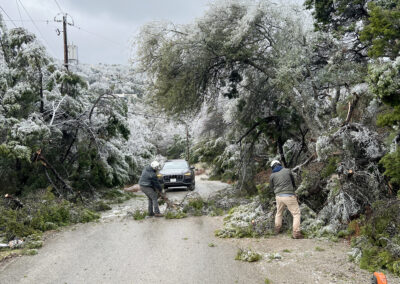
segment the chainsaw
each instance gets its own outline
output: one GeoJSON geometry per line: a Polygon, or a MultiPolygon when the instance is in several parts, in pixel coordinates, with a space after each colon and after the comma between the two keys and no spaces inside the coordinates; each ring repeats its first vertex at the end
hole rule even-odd
{"type": "Polygon", "coordinates": [[[388,283],[385,274],[384,274],[380,272],[374,272],[372,279],[371,278],[372,282],[370,283],[375,284],[386,284],[388,283]]]}
{"type": "Polygon", "coordinates": [[[168,199],[165,193],[159,191],[157,192],[159,197],[160,198],[167,204],[167,208],[170,208],[177,209],[178,205],[174,203],[168,199]]]}

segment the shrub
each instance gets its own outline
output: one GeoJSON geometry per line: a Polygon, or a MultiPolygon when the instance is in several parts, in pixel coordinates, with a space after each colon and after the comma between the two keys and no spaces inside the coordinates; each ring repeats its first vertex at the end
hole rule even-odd
{"type": "Polygon", "coordinates": [[[41,203],[36,200],[26,200],[24,208],[17,210],[8,209],[4,207],[0,207],[0,231],[2,232],[1,236],[7,241],[17,238],[22,238],[45,231],[55,229],[61,226],[65,226],[73,223],[84,222],[89,222],[100,218],[99,215],[85,208],[73,204],[67,201],[59,201],[55,199],[51,192],[47,192],[40,198],[43,198],[41,203]]]}
{"type": "Polygon", "coordinates": [[[187,214],[185,212],[177,211],[169,211],[165,214],[165,218],[168,219],[181,219],[187,217],[187,214]]]}
{"type": "Polygon", "coordinates": [[[399,262],[396,249],[392,249],[400,246],[400,238],[398,237],[400,233],[400,200],[393,200],[391,201],[382,201],[376,202],[373,206],[373,213],[370,218],[364,221],[361,221],[362,225],[360,232],[360,236],[352,242],[352,245],[358,248],[363,252],[360,260],[360,267],[371,271],[375,271],[381,269],[387,269],[400,277],[399,262]],[[360,238],[364,241],[358,241],[360,238]]]}
{"type": "Polygon", "coordinates": [[[259,260],[262,259],[262,255],[250,249],[239,249],[236,255],[235,260],[247,261],[248,262],[254,262],[259,260]]]}
{"type": "Polygon", "coordinates": [[[111,210],[111,208],[108,204],[101,200],[101,201],[96,202],[93,206],[93,210],[97,212],[111,210]]]}
{"type": "Polygon", "coordinates": [[[381,160],[380,163],[385,167],[385,171],[384,174],[389,177],[391,182],[400,185],[400,148],[397,148],[396,152],[386,154],[381,160]]]}
{"type": "Polygon", "coordinates": [[[338,157],[332,157],[330,158],[329,159],[327,165],[324,167],[321,173],[321,177],[323,178],[327,178],[333,174],[334,173],[335,173],[339,159],[338,157]]]}
{"type": "Polygon", "coordinates": [[[136,220],[143,220],[148,214],[147,212],[139,210],[135,210],[135,212],[133,214],[133,219],[136,220]]]}

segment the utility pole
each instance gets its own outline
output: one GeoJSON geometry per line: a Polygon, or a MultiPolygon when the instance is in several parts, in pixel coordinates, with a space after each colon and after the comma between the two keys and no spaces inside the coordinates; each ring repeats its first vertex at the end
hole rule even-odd
{"type": "MultiPolygon", "coordinates": [[[[69,25],[73,26],[74,24],[72,17],[66,13],[59,13],[54,17],[54,21],[57,22],[62,22],[63,26],[63,31],[62,29],[63,34],[63,38],[64,54],[64,65],[67,70],[68,70],[68,63],[69,65],[68,58],[68,52],[67,33],[67,25],[69,25]],[[68,23],[68,16],[71,18],[72,22],[73,23],[68,23]],[[61,15],[62,15],[62,20],[56,18],[61,15]]],[[[57,28],[57,34],[60,35],[61,33],[57,28]]]]}
{"type": "Polygon", "coordinates": [[[67,37],[67,16],[65,13],[63,16],[63,31],[64,49],[64,65],[67,70],[68,70],[68,54],[67,37]]]}

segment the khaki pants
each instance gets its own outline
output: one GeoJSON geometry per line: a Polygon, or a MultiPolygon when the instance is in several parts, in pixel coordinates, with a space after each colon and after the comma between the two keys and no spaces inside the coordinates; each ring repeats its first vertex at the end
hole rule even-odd
{"type": "Polygon", "coordinates": [[[277,228],[281,228],[282,224],[282,217],[286,206],[291,213],[293,217],[293,234],[298,233],[300,233],[300,215],[301,217],[299,205],[297,201],[297,197],[293,195],[294,196],[290,196],[284,197],[276,196],[277,208],[277,212],[275,218],[275,227],[277,228]]]}

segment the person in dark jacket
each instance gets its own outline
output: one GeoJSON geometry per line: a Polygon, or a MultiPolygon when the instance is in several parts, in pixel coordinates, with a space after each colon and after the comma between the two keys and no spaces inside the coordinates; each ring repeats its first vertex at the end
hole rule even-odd
{"type": "Polygon", "coordinates": [[[160,213],[158,202],[158,194],[161,193],[162,189],[157,177],[156,172],[160,169],[160,165],[158,161],[153,161],[151,164],[143,169],[139,182],[140,187],[141,191],[145,193],[148,198],[148,216],[163,217],[164,215],[160,213]]]}
{"type": "Polygon", "coordinates": [[[274,192],[276,196],[277,210],[275,218],[275,233],[277,234],[281,231],[283,213],[286,207],[287,207],[293,217],[293,238],[298,239],[303,238],[300,229],[300,219],[301,215],[299,206],[295,192],[295,183],[294,178],[290,169],[283,168],[281,164],[278,160],[274,160],[271,164],[272,169],[272,173],[269,180],[270,187],[274,192]]]}

